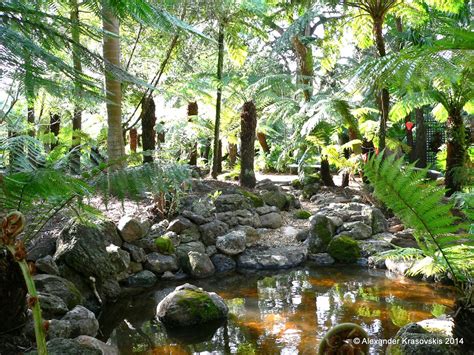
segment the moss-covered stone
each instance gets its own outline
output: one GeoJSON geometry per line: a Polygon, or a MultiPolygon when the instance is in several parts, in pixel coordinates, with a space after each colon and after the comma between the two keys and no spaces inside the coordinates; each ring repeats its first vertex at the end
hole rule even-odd
{"type": "Polygon", "coordinates": [[[177,300],[177,304],[184,309],[186,309],[189,313],[194,319],[198,320],[198,323],[204,323],[212,321],[217,319],[222,318],[222,313],[219,309],[214,303],[207,293],[200,291],[191,290],[187,289],[188,290],[183,290],[183,292],[179,299],[177,300]]]}
{"type": "Polygon", "coordinates": [[[343,263],[355,263],[360,256],[360,249],[358,243],[349,236],[342,235],[333,238],[328,246],[328,251],[331,256],[337,261],[343,263]]]}
{"type": "Polygon", "coordinates": [[[162,236],[155,239],[155,243],[160,253],[165,254],[172,254],[176,251],[175,250],[174,246],[170,238],[166,236],[162,236]]]}
{"type": "Polygon", "coordinates": [[[303,185],[301,181],[299,180],[301,179],[296,179],[292,180],[291,184],[293,188],[298,189],[302,189],[303,185]]]}
{"type": "Polygon", "coordinates": [[[280,191],[266,191],[262,196],[263,201],[267,204],[271,206],[275,206],[279,208],[280,210],[284,210],[288,205],[288,202],[287,197],[285,193],[280,191]]]}
{"type": "Polygon", "coordinates": [[[296,210],[294,213],[294,217],[298,219],[307,219],[312,216],[311,212],[307,211],[308,210],[304,210],[300,209],[302,210],[296,210]]]}
{"type": "Polygon", "coordinates": [[[261,207],[265,204],[264,203],[263,199],[259,196],[246,190],[240,190],[241,194],[247,198],[251,200],[254,207],[261,207]]]}
{"type": "Polygon", "coordinates": [[[311,254],[327,252],[327,248],[335,233],[335,227],[331,220],[325,216],[318,213],[311,222],[311,225],[309,233],[309,250],[311,254]]]}

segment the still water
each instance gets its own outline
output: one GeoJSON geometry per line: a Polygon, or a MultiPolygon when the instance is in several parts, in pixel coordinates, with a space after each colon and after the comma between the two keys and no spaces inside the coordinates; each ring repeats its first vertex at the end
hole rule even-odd
{"type": "MultiPolygon", "coordinates": [[[[177,334],[167,333],[160,323],[154,320],[155,306],[179,283],[167,283],[152,291],[125,299],[105,310],[100,319],[102,338],[117,345],[123,354],[315,354],[320,340],[331,327],[342,322],[357,322],[375,339],[389,339],[395,335],[399,328],[408,323],[434,317],[450,310],[454,297],[453,290],[449,287],[401,278],[388,278],[383,270],[370,270],[353,266],[347,267],[307,267],[274,273],[241,275],[234,274],[212,279],[192,282],[206,290],[216,292],[227,301],[231,314],[227,323],[193,329],[185,333],[177,334]]],[[[383,353],[383,346],[371,346],[371,354],[383,353]]]]}

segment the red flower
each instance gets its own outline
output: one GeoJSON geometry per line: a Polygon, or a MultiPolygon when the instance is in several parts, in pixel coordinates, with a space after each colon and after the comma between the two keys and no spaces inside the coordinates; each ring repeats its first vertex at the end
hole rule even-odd
{"type": "Polygon", "coordinates": [[[413,129],[414,125],[414,123],[409,121],[408,120],[405,124],[407,130],[410,131],[413,129]]]}

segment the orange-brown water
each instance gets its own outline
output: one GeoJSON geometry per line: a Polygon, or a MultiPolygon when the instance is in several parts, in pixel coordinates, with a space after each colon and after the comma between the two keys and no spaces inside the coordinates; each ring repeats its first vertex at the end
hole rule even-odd
{"type": "MultiPolygon", "coordinates": [[[[156,304],[177,285],[171,284],[156,291],[125,300],[105,313],[101,320],[103,335],[119,346],[123,354],[139,353],[144,354],[226,354],[230,353],[247,354],[315,354],[320,340],[332,326],[345,322],[353,322],[361,325],[372,338],[389,339],[394,336],[400,327],[408,323],[437,316],[450,308],[453,304],[454,294],[452,288],[401,278],[387,278],[383,271],[352,267],[308,267],[271,274],[229,275],[216,279],[194,282],[207,290],[216,292],[227,300],[231,314],[226,324],[206,329],[191,329],[184,334],[168,334],[161,324],[153,320],[156,304]]],[[[383,347],[371,347],[371,354],[383,353],[383,347]]]]}

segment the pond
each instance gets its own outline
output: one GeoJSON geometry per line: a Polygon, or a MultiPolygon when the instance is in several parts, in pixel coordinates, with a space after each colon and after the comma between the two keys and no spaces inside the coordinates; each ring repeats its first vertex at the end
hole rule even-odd
{"type": "MultiPolygon", "coordinates": [[[[108,340],[117,345],[122,354],[315,354],[320,340],[332,326],[345,322],[354,322],[364,327],[372,339],[389,339],[395,335],[399,328],[408,323],[438,316],[451,308],[455,295],[450,287],[402,278],[388,278],[383,270],[370,270],[353,266],[317,267],[308,265],[303,268],[283,271],[277,273],[235,274],[192,282],[208,291],[215,291],[228,302],[231,314],[227,323],[196,328],[184,333],[167,333],[161,324],[154,319],[155,308],[160,301],[180,283],[166,283],[151,291],[124,299],[104,310],[100,318],[102,340],[108,340]]],[[[382,353],[385,345],[370,346],[372,355],[382,353]]]]}

